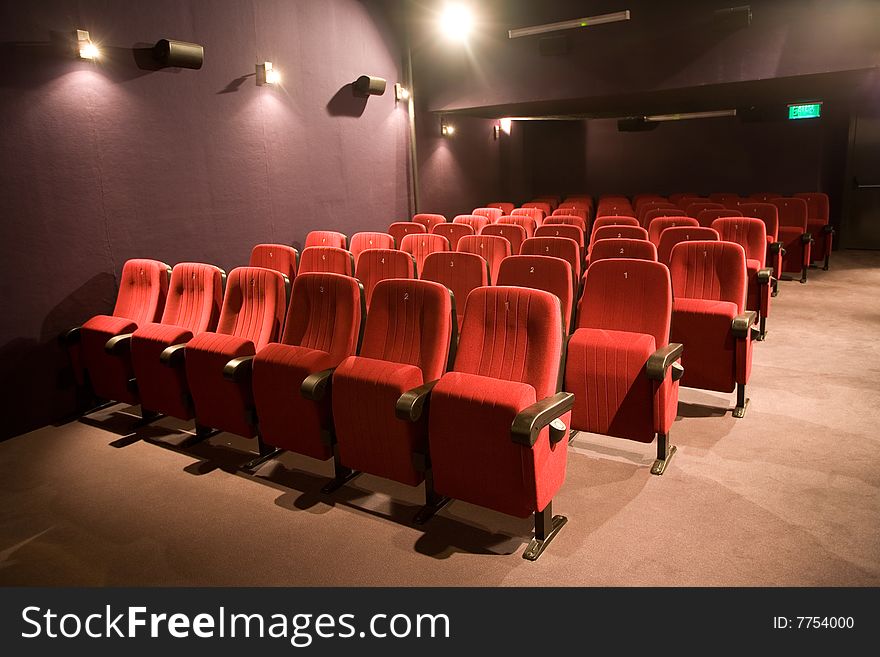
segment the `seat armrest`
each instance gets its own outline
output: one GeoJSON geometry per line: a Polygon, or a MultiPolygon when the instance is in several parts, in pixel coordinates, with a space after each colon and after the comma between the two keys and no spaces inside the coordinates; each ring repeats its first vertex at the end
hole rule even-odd
{"type": "MultiPolygon", "coordinates": [[[[573,408],[574,400],[574,394],[566,392],[560,392],[536,402],[518,413],[511,426],[511,441],[529,447],[534,445],[541,430],[555,420],[573,408]]],[[[568,431],[564,425],[560,428],[551,428],[551,443],[558,443],[568,431]]]]}
{"type": "Polygon", "coordinates": [[[750,326],[755,323],[757,319],[757,315],[756,311],[748,311],[736,316],[732,321],[732,331],[735,338],[747,338],[750,333],[750,326]]]}
{"type": "Polygon", "coordinates": [[[120,355],[126,351],[130,351],[131,343],[132,333],[120,334],[109,339],[105,344],[105,351],[110,354],[116,355],[120,355]]]}
{"type": "Polygon", "coordinates": [[[329,390],[332,380],[332,375],[336,368],[330,368],[312,374],[306,377],[301,385],[300,390],[301,395],[306,399],[316,402],[322,401],[326,396],[329,390]]]}
{"type": "Polygon", "coordinates": [[[757,278],[760,285],[766,285],[770,283],[772,276],[773,268],[762,268],[757,271],[757,278]]]}
{"type": "Polygon", "coordinates": [[[429,382],[405,392],[401,395],[396,403],[395,414],[397,418],[405,421],[414,422],[418,421],[424,413],[430,397],[431,392],[440,379],[429,381],[429,382]]]}
{"type": "Polygon", "coordinates": [[[70,346],[77,343],[81,340],[81,327],[77,326],[61,334],[60,338],[61,342],[64,346],[70,346]]]}
{"type": "Polygon", "coordinates": [[[183,364],[185,357],[185,343],[179,343],[165,348],[160,355],[160,361],[161,363],[170,367],[177,367],[183,364]]]}
{"type": "Polygon", "coordinates": [[[812,234],[808,232],[806,232],[801,235],[801,240],[804,244],[809,243],[813,241],[812,234]]]}
{"type": "Polygon", "coordinates": [[[235,358],[226,363],[223,369],[223,375],[225,379],[232,381],[238,381],[247,374],[249,374],[252,370],[254,355],[235,358]]]}
{"type": "Polygon", "coordinates": [[[769,243],[770,252],[775,255],[780,253],[784,254],[784,246],[783,242],[779,241],[769,243]]]}
{"type": "Polygon", "coordinates": [[[648,359],[646,366],[647,375],[649,379],[657,381],[663,381],[669,367],[679,359],[682,355],[684,346],[680,343],[671,343],[655,351],[648,359]]]}

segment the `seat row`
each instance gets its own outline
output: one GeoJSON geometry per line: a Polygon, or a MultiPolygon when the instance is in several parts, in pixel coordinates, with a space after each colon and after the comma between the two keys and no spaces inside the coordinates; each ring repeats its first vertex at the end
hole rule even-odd
{"type": "MultiPolygon", "coordinates": [[[[335,477],[324,489],[329,494],[362,471],[411,485],[425,484],[425,505],[415,520],[425,522],[451,497],[521,517],[534,514],[535,535],[523,556],[536,559],[566,519],[553,515],[551,501],[564,480],[569,430],[598,432],[647,443],[657,440],[657,459],[651,471],[661,475],[674,451],[668,436],[676,413],[679,384],[737,393],[736,417],[745,413],[754,312],[746,311],[746,269],[744,248],[728,241],[685,241],[673,247],[669,266],[654,261],[619,258],[593,260],[587,270],[574,333],[567,340],[568,326],[559,296],[527,284],[477,287],[457,303],[464,314],[458,330],[456,298],[447,286],[430,280],[388,278],[375,283],[368,311],[364,286],[354,277],[330,272],[300,272],[293,281],[288,309],[285,275],[261,266],[238,267],[230,273],[223,292],[223,271],[210,265],[183,262],[172,269],[152,259],[126,262],[113,316],[96,316],[67,336],[73,358],[100,397],[140,404],[146,421],[163,414],[195,420],[195,441],[222,430],[257,440],[259,456],[244,467],[253,470],[284,449],[334,463],[335,477]]],[[[571,281],[568,263],[549,256],[510,256],[502,264],[532,257],[530,267],[564,272],[565,283],[571,281]]]]}

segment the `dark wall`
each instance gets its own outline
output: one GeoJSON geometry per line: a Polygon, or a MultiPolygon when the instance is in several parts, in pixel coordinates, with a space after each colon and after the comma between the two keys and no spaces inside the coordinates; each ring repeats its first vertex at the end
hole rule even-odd
{"type": "Polygon", "coordinates": [[[229,269],[246,263],[251,245],[263,241],[300,244],[311,228],[334,228],[350,234],[360,229],[379,229],[408,212],[407,108],[395,104],[391,85],[400,79],[402,57],[381,3],[346,0],[291,2],[284,0],[154,0],[150,2],[56,0],[36,3],[0,3],[0,46],[4,62],[0,75],[0,238],[3,250],[0,290],[5,311],[0,319],[1,436],[14,435],[72,410],[72,388],[58,378],[66,361],[55,340],[62,330],[113,307],[116,277],[128,257],[151,257],[173,264],[184,260],[207,261],[229,269]],[[141,51],[162,37],[197,42],[206,48],[202,70],[155,69],[141,51]],[[105,53],[99,62],[78,61],[64,54],[59,44],[74,28],[87,29],[105,53]],[[363,73],[387,78],[388,91],[365,102],[354,97],[348,84],[363,73]],[[255,63],[271,60],[284,76],[280,88],[255,86],[255,63]]]}
{"type": "Polygon", "coordinates": [[[525,132],[526,161],[532,163],[530,183],[525,194],[588,192],[595,194],[616,193],[631,195],[644,192],[663,193],[690,191],[705,193],[720,191],[747,193],[766,190],[787,193],[837,188],[840,183],[839,175],[845,163],[844,153],[847,135],[848,117],[844,115],[811,120],[750,123],[732,117],[666,122],[649,132],[619,132],[616,120],[600,119],[573,122],[539,121],[517,123],[525,132]]]}

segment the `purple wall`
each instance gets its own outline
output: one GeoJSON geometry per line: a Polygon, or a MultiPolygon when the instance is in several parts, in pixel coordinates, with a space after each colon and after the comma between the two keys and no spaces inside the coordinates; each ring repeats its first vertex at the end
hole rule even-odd
{"type": "Polygon", "coordinates": [[[58,378],[66,361],[55,340],[63,330],[113,306],[116,277],[128,257],[153,257],[171,264],[187,260],[211,262],[228,269],[245,264],[252,244],[263,241],[300,244],[311,228],[333,228],[347,233],[380,228],[408,213],[408,133],[405,106],[396,106],[391,85],[400,79],[402,56],[381,3],[332,0],[317,2],[206,0],[162,0],[131,2],[57,0],[0,4],[0,41],[4,62],[0,78],[0,206],[4,251],[0,289],[5,308],[0,324],[0,374],[4,382],[0,436],[14,435],[72,411],[71,384],[58,378]],[[204,44],[204,68],[146,70],[134,54],[163,37],[204,44]],[[99,63],[74,60],[58,52],[59,35],[86,28],[105,51],[99,63]],[[348,84],[363,73],[387,78],[389,90],[365,103],[354,98],[348,84]],[[255,86],[255,63],[270,59],[284,76],[281,89],[255,86]]]}

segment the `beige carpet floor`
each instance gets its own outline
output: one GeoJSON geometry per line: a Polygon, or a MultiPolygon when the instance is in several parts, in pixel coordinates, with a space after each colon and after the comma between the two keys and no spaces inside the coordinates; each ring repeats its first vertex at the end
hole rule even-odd
{"type": "Polygon", "coordinates": [[[655,447],[591,434],[579,434],[570,448],[567,481],[553,504],[555,512],[567,515],[570,521],[537,563],[520,557],[532,524],[455,501],[425,527],[411,523],[422,491],[363,475],[331,498],[318,492],[330,473],[329,465],[287,454],[250,477],[236,472],[255,445],[225,433],[188,449],[175,448],[189,426],[166,418],[131,435],[137,409],[117,405],[80,421],[44,428],[0,443],[0,585],[209,585],[724,586],[880,586],[880,252],[835,252],[831,271],[812,270],[808,285],[784,281],[773,306],[767,342],[756,344],[747,417],[737,421],[730,414],[734,396],[684,389],[672,437],[679,450],[662,478],[649,473],[655,447]]]}

